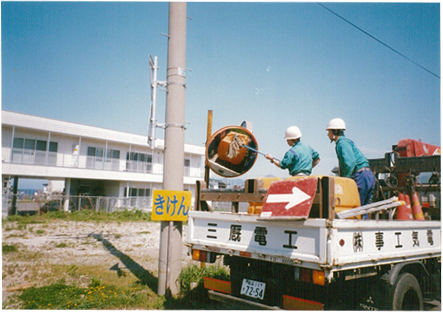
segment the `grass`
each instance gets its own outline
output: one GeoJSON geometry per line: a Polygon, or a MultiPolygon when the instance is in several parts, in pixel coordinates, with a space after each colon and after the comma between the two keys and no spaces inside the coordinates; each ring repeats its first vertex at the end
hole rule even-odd
{"type": "MultiPolygon", "coordinates": [[[[49,264],[39,251],[33,251],[11,244],[2,245],[3,257],[8,257],[12,264],[3,266],[3,277],[10,274],[26,274],[25,282],[39,281],[42,286],[29,288],[9,294],[7,301],[3,303],[3,309],[35,309],[80,310],[93,309],[116,310],[129,309],[158,310],[171,309],[183,310],[198,309],[220,309],[220,304],[209,301],[206,291],[203,286],[203,276],[215,277],[222,279],[229,279],[229,272],[223,267],[217,264],[201,267],[191,264],[182,270],[179,279],[181,292],[174,297],[162,296],[157,295],[157,279],[152,275],[148,276],[123,267],[112,270],[107,266],[93,265],[55,264],[49,264]]],[[[3,231],[7,232],[15,229],[31,232],[40,235],[44,234],[44,230],[34,230],[31,224],[41,224],[45,227],[50,228],[51,222],[55,220],[94,222],[143,222],[150,221],[150,214],[139,211],[122,211],[110,213],[83,210],[71,213],[59,212],[50,212],[44,215],[22,216],[11,216],[2,220],[3,231]]],[[[59,248],[69,247],[64,241],[52,246],[59,248]]],[[[150,234],[146,230],[137,234],[150,234]]],[[[120,239],[119,234],[115,234],[114,239],[120,239]]]]}
{"type": "Polygon", "coordinates": [[[51,211],[45,214],[38,215],[24,216],[19,215],[9,216],[5,219],[3,219],[3,225],[7,224],[8,221],[17,221],[21,227],[26,228],[27,225],[43,223],[46,223],[51,220],[80,221],[110,222],[142,222],[151,221],[151,213],[147,213],[140,210],[123,210],[110,213],[101,211],[87,210],[81,210],[70,213],[62,211],[51,211]]]}
{"type": "MultiPolygon", "coordinates": [[[[86,269],[75,265],[65,266],[59,266],[54,272],[58,272],[58,276],[63,275],[62,271],[68,276],[75,278],[81,277],[85,274],[91,273],[89,285],[83,287],[74,282],[68,282],[65,278],[61,278],[46,286],[26,288],[16,297],[15,308],[20,309],[73,310],[98,309],[139,309],[148,310],[157,309],[161,310],[166,309],[188,310],[193,309],[215,309],[220,308],[218,303],[212,302],[208,299],[206,291],[203,286],[203,275],[223,279],[229,279],[229,274],[226,269],[218,265],[206,266],[202,268],[192,264],[182,270],[179,278],[181,287],[180,294],[171,298],[157,295],[156,292],[138,280],[125,276],[116,279],[100,269],[96,268],[86,269]],[[99,274],[101,278],[94,276],[99,274]]],[[[10,308],[4,305],[4,309],[10,308]]]]}
{"type": "Polygon", "coordinates": [[[68,285],[62,280],[48,286],[37,288],[30,288],[23,291],[18,297],[22,301],[21,309],[47,309],[66,310],[73,309],[77,310],[96,309],[163,309],[164,299],[145,287],[135,284],[137,283],[124,286],[108,285],[103,283],[98,279],[93,278],[88,287],[80,287],[68,285]]]}

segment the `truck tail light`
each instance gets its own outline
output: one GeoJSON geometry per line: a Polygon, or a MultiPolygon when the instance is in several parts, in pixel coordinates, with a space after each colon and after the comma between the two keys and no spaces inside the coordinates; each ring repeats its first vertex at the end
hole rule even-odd
{"type": "Polygon", "coordinates": [[[312,270],[308,269],[302,269],[301,272],[301,281],[304,282],[311,283],[312,281],[312,270]]]}
{"type": "Polygon", "coordinates": [[[323,271],[313,270],[304,268],[296,267],[295,269],[294,276],[295,280],[308,283],[312,283],[317,285],[324,286],[325,284],[325,276],[323,271]]]}
{"type": "Polygon", "coordinates": [[[214,263],[216,258],[216,254],[211,252],[196,249],[192,249],[192,259],[195,261],[205,262],[210,263],[214,263]]]}
{"type": "Polygon", "coordinates": [[[314,270],[313,269],[312,280],[314,284],[324,286],[325,284],[325,278],[324,271],[320,271],[314,270]]]}

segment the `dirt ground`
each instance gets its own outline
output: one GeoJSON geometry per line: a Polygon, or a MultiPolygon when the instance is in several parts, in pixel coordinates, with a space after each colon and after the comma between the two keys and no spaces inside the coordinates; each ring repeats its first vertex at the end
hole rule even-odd
{"type": "MultiPolygon", "coordinates": [[[[158,277],[158,266],[160,231],[160,222],[141,222],[107,223],[63,221],[52,221],[48,224],[29,224],[24,228],[13,222],[9,222],[2,226],[2,245],[16,246],[19,252],[2,254],[2,302],[4,303],[7,296],[17,288],[32,286],[37,287],[42,286],[45,281],[31,278],[27,269],[31,265],[37,265],[41,261],[45,262],[45,266],[40,266],[38,270],[43,270],[51,264],[80,265],[97,265],[116,270],[131,270],[130,266],[138,266],[153,276],[158,277]],[[26,256],[17,257],[18,254],[26,256]],[[36,253],[39,257],[33,257],[36,253]]],[[[190,258],[187,254],[188,248],[182,243],[182,266],[189,265],[190,258]]],[[[186,234],[186,227],[183,225],[183,239],[186,234]]],[[[42,277],[45,272],[38,272],[42,277]]]]}
{"type": "MultiPolygon", "coordinates": [[[[2,301],[4,305],[8,296],[23,287],[48,285],[48,279],[42,278],[33,278],[28,271],[31,266],[38,276],[45,276],[45,271],[52,264],[77,265],[99,265],[107,270],[140,271],[145,272],[154,278],[158,278],[158,266],[160,231],[160,222],[141,222],[107,223],[64,221],[51,221],[47,224],[29,224],[24,228],[13,222],[8,222],[2,226],[2,245],[17,246],[18,252],[2,253],[2,301]],[[43,261],[45,265],[38,265],[43,261]]],[[[187,266],[191,262],[187,247],[182,242],[182,267],[187,266]]],[[[427,303],[426,310],[441,311],[441,303],[437,301],[427,303]]],[[[186,226],[183,226],[183,240],[186,236],[186,226]]],[[[86,287],[90,281],[87,277],[84,282],[86,287]]],[[[52,277],[56,281],[57,277],[52,277]]],[[[14,307],[5,307],[9,309],[14,307]]]]}

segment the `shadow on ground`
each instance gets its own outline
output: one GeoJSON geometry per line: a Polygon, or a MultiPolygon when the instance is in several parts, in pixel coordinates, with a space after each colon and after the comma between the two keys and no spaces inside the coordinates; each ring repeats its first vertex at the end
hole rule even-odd
{"type": "MultiPolygon", "coordinates": [[[[140,283],[149,287],[154,291],[158,289],[158,278],[153,275],[148,271],[143,268],[143,267],[133,260],[127,255],[118,250],[113,244],[98,234],[93,234],[90,236],[101,242],[106,249],[113,255],[119,259],[127,269],[139,279],[140,283]]],[[[117,273],[121,272],[121,269],[116,265],[111,268],[111,270],[117,270],[117,273]]]]}
{"type": "MultiPolygon", "coordinates": [[[[164,304],[164,308],[170,310],[226,310],[228,307],[209,299],[207,292],[202,283],[195,288],[185,293],[182,293],[177,296],[173,297],[169,295],[166,295],[166,300],[164,304]]],[[[110,242],[98,234],[91,234],[92,237],[101,242],[103,245],[111,254],[120,259],[123,264],[127,268],[139,279],[140,283],[149,287],[154,291],[157,291],[158,287],[158,278],[153,275],[125,254],[120,251],[110,242]]],[[[117,264],[109,269],[117,271],[117,274],[121,274],[121,270],[117,264]]],[[[230,307],[230,309],[239,310],[235,307],[230,307]]]]}

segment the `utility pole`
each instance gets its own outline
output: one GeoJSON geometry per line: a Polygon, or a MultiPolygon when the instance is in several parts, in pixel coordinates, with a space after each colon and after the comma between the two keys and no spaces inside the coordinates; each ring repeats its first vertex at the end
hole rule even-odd
{"type": "MultiPolygon", "coordinates": [[[[163,177],[163,190],[183,191],[184,164],[184,142],[185,120],[185,104],[186,78],[185,74],[186,66],[186,12],[187,6],[186,2],[170,2],[169,7],[168,61],[167,70],[167,86],[165,128],[164,164],[163,177]]],[[[162,221],[161,225],[159,259],[159,268],[158,273],[159,277],[158,294],[170,296],[178,294],[179,290],[178,279],[181,269],[182,231],[182,222],[174,221],[162,221]]]]}

